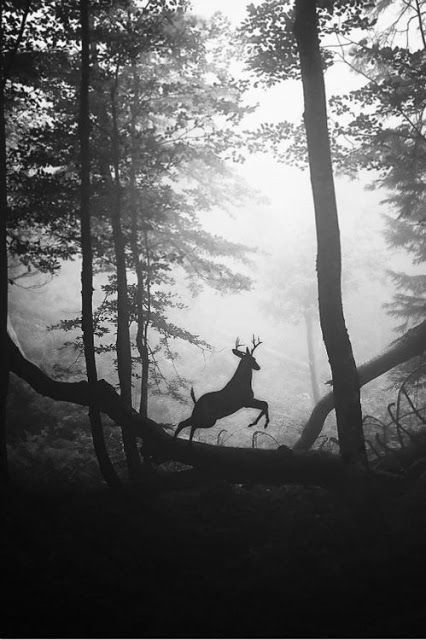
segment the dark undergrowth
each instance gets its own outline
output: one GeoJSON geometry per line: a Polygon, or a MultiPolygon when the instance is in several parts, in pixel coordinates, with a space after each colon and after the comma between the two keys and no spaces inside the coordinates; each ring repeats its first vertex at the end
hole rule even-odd
{"type": "Polygon", "coordinates": [[[105,489],[10,489],[6,491],[2,569],[4,588],[1,637],[22,638],[267,637],[424,637],[426,618],[424,605],[426,493],[420,484],[410,494],[387,501],[377,518],[359,514],[321,489],[295,486],[277,488],[232,486],[217,483],[207,488],[151,494],[148,500],[142,489],[113,493],[105,489]]]}

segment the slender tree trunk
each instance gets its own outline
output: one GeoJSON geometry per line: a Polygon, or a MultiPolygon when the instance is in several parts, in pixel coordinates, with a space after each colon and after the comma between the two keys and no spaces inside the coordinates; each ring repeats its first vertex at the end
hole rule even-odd
{"type": "Polygon", "coordinates": [[[119,165],[120,158],[116,100],[116,85],[115,83],[111,96],[112,125],[114,182],[114,205],[111,210],[111,218],[117,277],[117,351],[118,371],[121,394],[124,402],[130,406],[132,402],[131,385],[131,347],[129,327],[130,323],[127,278],[125,250],[125,242],[122,230],[121,193],[121,187],[119,165]]]}
{"type": "Polygon", "coordinates": [[[146,417],[148,412],[148,386],[149,356],[148,347],[146,342],[147,334],[147,320],[144,308],[144,299],[146,295],[144,284],[144,273],[140,256],[141,252],[139,240],[140,230],[140,224],[138,224],[136,175],[137,148],[136,131],[137,104],[139,97],[139,84],[134,63],[132,67],[133,79],[133,96],[130,107],[131,111],[131,160],[129,173],[130,185],[131,230],[130,241],[133,259],[135,265],[136,279],[136,295],[137,325],[136,344],[141,361],[141,391],[139,411],[143,417],[146,417]]]}
{"type": "Polygon", "coordinates": [[[319,42],[315,0],[296,0],[296,11],[295,32],[298,45],[304,96],[305,111],[304,115],[315,213],[318,249],[317,260],[320,323],[332,373],[340,451],[345,462],[366,466],[367,462],[362,426],[362,418],[360,402],[359,382],[351,344],[345,324],[341,295],[341,261],[340,238],[328,133],[325,88],[319,42]]]}
{"type": "MultiPolygon", "coordinates": [[[[113,153],[114,181],[114,192],[115,198],[114,205],[111,211],[111,220],[116,263],[117,285],[117,336],[116,347],[118,372],[121,394],[124,402],[128,407],[132,407],[132,395],[131,391],[132,373],[130,330],[130,320],[125,249],[125,241],[122,230],[121,199],[121,186],[119,165],[120,157],[116,99],[117,81],[113,85],[111,100],[113,153]]],[[[123,440],[129,475],[132,480],[137,480],[139,475],[140,461],[136,440],[133,434],[123,429],[123,440]]]]}
{"type": "Polygon", "coordinates": [[[144,392],[146,386],[146,381],[147,365],[146,361],[148,356],[148,367],[149,365],[149,356],[147,347],[145,343],[145,324],[144,301],[144,277],[143,270],[140,259],[140,250],[138,240],[138,234],[136,214],[136,208],[131,204],[132,209],[131,214],[132,221],[131,236],[130,240],[131,244],[132,253],[135,265],[136,277],[136,296],[137,318],[137,323],[136,344],[141,361],[141,393],[139,411],[143,417],[147,417],[147,397],[144,392]]]}
{"type": "Polygon", "coordinates": [[[423,45],[423,49],[426,49],[426,36],[424,27],[423,22],[423,18],[424,12],[422,12],[422,8],[420,4],[419,0],[415,0],[417,17],[418,19],[418,26],[423,45]]]}
{"type": "Polygon", "coordinates": [[[143,231],[144,239],[144,244],[147,266],[145,294],[146,296],[146,315],[143,330],[143,338],[141,356],[141,387],[140,410],[141,415],[146,417],[148,413],[148,396],[149,368],[150,362],[148,346],[148,334],[151,318],[151,275],[150,252],[148,233],[145,227],[143,231]]]}
{"type": "Polygon", "coordinates": [[[0,0],[0,350],[1,354],[0,369],[0,481],[5,483],[9,479],[6,440],[6,409],[9,379],[9,367],[7,326],[8,308],[8,270],[6,237],[7,219],[7,189],[6,178],[7,174],[6,153],[5,99],[4,93],[5,89],[5,72],[4,43],[3,5],[0,0]]]}
{"type": "Polygon", "coordinates": [[[139,257],[139,248],[137,238],[137,231],[134,227],[135,223],[136,212],[132,212],[132,230],[131,234],[132,252],[134,257],[137,282],[136,283],[137,326],[136,344],[141,361],[141,391],[139,409],[140,414],[144,417],[147,417],[148,411],[148,385],[149,363],[149,353],[147,343],[147,320],[146,322],[143,303],[144,295],[144,282],[143,271],[139,257]]]}
{"type": "Polygon", "coordinates": [[[318,385],[318,379],[316,357],[313,335],[313,319],[311,311],[306,311],[304,314],[308,353],[310,375],[312,394],[314,405],[318,402],[320,397],[318,385]]]}
{"type": "Polygon", "coordinates": [[[145,343],[142,350],[141,359],[141,394],[139,411],[142,417],[147,417],[148,413],[148,393],[149,371],[149,367],[150,361],[148,348],[145,343]]]}
{"type": "Polygon", "coordinates": [[[99,463],[100,470],[105,480],[112,489],[121,485],[109,458],[105,443],[100,413],[95,401],[97,380],[97,373],[95,360],[92,301],[93,291],[93,275],[91,229],[90,208],[90,173],[89,140],[90,123],[89,114],[89,0],[80,0],[81,38],[81,77],[79,133],[81,160],[81,231],[82,265],[81,277],[82,289],[82,326],[85,358],[90,397],[89,408],[89,416],[94,447],[99,463]]]}

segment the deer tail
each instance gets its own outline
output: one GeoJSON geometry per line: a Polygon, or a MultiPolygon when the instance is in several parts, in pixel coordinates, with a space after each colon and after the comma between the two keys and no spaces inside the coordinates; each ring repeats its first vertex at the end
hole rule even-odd
{"type": "Polygon", "coordinates": [[[195,405],[196,401],[197,403],[195,396],[194,391],[192,386],[191,388],[191,397],[195,405]]]}

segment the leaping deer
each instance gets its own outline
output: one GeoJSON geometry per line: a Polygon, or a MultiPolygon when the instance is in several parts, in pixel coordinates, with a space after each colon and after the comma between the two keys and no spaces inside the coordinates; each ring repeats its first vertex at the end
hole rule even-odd
{"type": "Polygon", "coordinates": [[[193,389],[191,387],[191,396],[195,405],[190,418],[180,422],[174,434],[174,439],[186,426],[191,426],[189,442],[192,441],[195,430],[201,428],[211,428],[219,419],[232,414],[242,408],[253,408],[261,410],[255,421],[248,425],[250,427],[256,424],[264,414],[265,422],[264,429],[269,424],[268,402],[255,399],[252,387],[252,371],[261,369],[253,355],[254,351],[262,342],[253,335],[251,351],[247,346],[245,352],[239,350],[240,345],[238,337],[232,353],[241,359],[233,376],[223,389],[205,394],[196,401],[193,389]]]}

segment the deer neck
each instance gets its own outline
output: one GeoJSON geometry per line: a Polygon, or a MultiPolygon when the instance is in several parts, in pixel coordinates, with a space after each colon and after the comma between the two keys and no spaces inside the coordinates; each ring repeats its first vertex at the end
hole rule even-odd
{"type": "Polygon", "coordinates": [[[251,387],[252,377],[252,368],[248,364],[241,360],[233,376],[226,386],[229,387],[237,387],[241,386],[246,387],[246,386],[251,387]]]}

